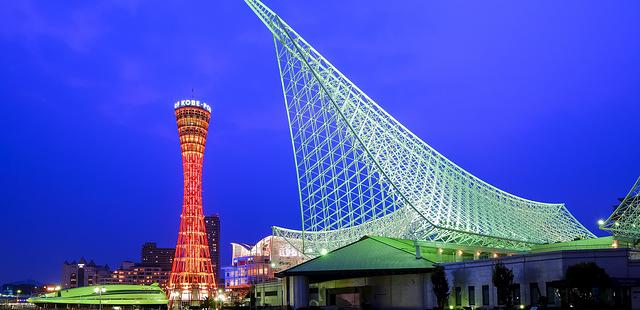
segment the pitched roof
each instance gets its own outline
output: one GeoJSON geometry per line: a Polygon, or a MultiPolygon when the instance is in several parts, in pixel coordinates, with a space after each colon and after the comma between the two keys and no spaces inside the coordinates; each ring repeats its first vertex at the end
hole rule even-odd
{"type": "Polygon", "coordinates": [[[372,236],[365,236],[360,240],[298,265],[280,272],[275,276],[282,277],[296,275],[323,276],[348,276],[371,275],[424,272],[433,268],[435,263],[423,257],[416,259],[415,246],[412,240],[372,236]]]}

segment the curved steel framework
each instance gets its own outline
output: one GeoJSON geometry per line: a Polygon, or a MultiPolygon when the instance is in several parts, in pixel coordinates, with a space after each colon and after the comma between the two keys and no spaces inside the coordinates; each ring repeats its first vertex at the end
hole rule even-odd
{"type": "Polygon", "coordinates": [[[612,232],[615,236],[636,241],[640,240],[640,176],[627,195],[616,209],[600,227],[602,229],[612,232]]]}
{"type": "Polygon", "coordinates": [[[577,221],[562,204],[541,203],[521,198],[503,191],[483,181],[464,170],[440,154],[392,117],[332,65],[277,15],[258,0],[244,0],[273,33],[290,128],[297,171],[302,217],[302,232],[275,227],[274,234],[289,238],[295,246],[301,241],[304,253],[315,255],[324,249],[330,250],[356,240],[364,235],[376,235],[516,250],[526,250],[532,245],[595,237],[592,233],[577,221]]]}

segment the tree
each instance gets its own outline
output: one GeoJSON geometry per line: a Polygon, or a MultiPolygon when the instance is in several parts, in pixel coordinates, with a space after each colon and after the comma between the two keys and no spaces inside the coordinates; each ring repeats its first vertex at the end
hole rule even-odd
{"type": "Polygon", "coordinates": [[[201,303],[201,307],[207,309],[214,309],[215,307],[215,301],[211,298],[213,297],[208,296],[208,297],[202,300],[201,303]]]}
{"type": "Polygon", "coordinates": [[[513,303],[512,298],[511,292],[513,284],[513,274],[512,270],[506,267],[502,262],[499,262],[494,265],[492,272],[492,279],[493,285],[497,288],[498,298],[499,303],[505,304],[507,308],[511,308],[513,303]]]}
{"type": "Polygon", "coordinates": [[[607,287],[610,283],[610,278],[606,271],[593,262],[586,263],[579,263],[568,267],[565,276],[565,282],[568,292],[569,301],[576,309],[587,309],[597,305],[598,296],[594,296],[593,291],[594,288],[602,289],[607,287]]]}
{"type": "Polygon", "coordinates": [[[449,286],[446,275],[444,267],[440,265],[436,265],[434,271],[431,276],[431,280],[433,285],[433,290],[437,300],[438,306],[440,309],[444,309],[447,300],[450,293],[449,286]]]}

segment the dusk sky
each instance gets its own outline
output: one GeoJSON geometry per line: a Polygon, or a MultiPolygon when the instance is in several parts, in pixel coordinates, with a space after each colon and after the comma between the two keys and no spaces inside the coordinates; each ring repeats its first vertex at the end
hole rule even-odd
{"type": "MultiPolygon", "coordinates": [[[[153,240],[163,247],[175,247],[182,201],[182,165],[173,102],[193,95],[214,108],[205,157],[203,191],[205,214],[220,213],[222,224],[222,266],[230,265],[230,241],[253,243],[270,233],[271,225],[299,229],[301,221],[293,156],[272,35],[242,0],[193,1],[20,1],[0,3],[0,91],[4,121],[0,139],[1,222],[0,283],[27,279],[59,283],[62,263],[83,257],[117,268],[123,260],[139,261],[142,243],[153,240]]],[[[280,1],[264,1],[304,38],[389,113],[446,157],[485,181],[518,196],[543,202],[564,202],[577,219],[598,236],[607,234],[597,228],[596,221],[609,215],[618,197],[624,196],[640,173],[640,2],[636,0],[606,1],[569,0],[475,1],[363,1],[326,0],[280,1]]]]}

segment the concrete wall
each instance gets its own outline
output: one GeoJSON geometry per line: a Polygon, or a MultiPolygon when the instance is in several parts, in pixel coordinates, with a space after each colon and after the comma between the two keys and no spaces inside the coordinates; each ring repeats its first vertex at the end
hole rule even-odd
{"type": "MultiPolygon", "coordinates": [[[[614,278],[640,281],[640,260],[629,260],[629,252],[625,249],[609,249],[607,250],[597,250],[567,251],[510,256],[493,259],[486,259],[444,264],[451,290],[449,304],[457,308],[473,306],[469,304],[469,286],[473,286],[475,293],[475,304],[473,308],[491,308],[497,306],[497,291],[492,282],[492,269],[499,260],[514,272],[514,283],[520,284],[520,304],[527,306],[532,305],[530,286],[533,282],[537,284],[541,296],[547,296],[547,286],[550,282],[562,280],[569,266],[585,262],[594,262],[614,278]],[[489,286],[489,305],[483,305],[482,286],[489,286]],[[459,307],[455,303],[455,287],[461,287],[461,302],[459,307]]],[[[295,299],[305,298],[310,305],[327,306],[332,304],[331,295],[352,298],[357,297],[359,306],[367,305],[374,309],[434,309],[437,305],[429,273],[419,274],[394,275],[333,280],[308,284],[310,293],[306,297],[293,291],[302,289],[300,279],[286,278],[292,291],[288,293],[292,306],[295,299]]],[[[640,309],[640,288],[631,288],[632,309],[640,309]]],[[[295,303],[295,307],[304,306],[300,303],[295,303]]]]}
{"type": "Polygon", "coordinates": [[[612,278],[640,278],[640,265],[628,261],[628,251],[623,249],[612,249],[610,250],[584,251],[567,251],[513,256],[496,259],[491,259],[444,264],[452,292],[449,301],[449,305],[455,305],[455,287],[460,287],[462,291],[462,301],[461,306],[469,306],[468,293],[468,286],[475,286],[475,306],[482,306],[482,285],[488,285],[490,290],[490,299],[489,306],[497,306],[497,291],[492,282],[492,268],[499,260],[508,268],[512,270],[514,275],[514,283],[520,284],[520,304],[531,305],[531,298],[530,283],[537,283],[541,295],[547,296],[547,282],[562,280],[568,267],[575,264],[586,262],[594,262],[608,273],[612,278]]]}
{"type": "Polygon", "coordinates": [[[256,302],[256,306],[279,306],[283,305],[283,296],[282,283],[279,281],[275,281],[271,282],[267,282],[263,283],[255,284],[253,292],[256,302]]]}
{"type": "Polygon", "coordinates": [[[310,286],[317,289],[318,293],[311,296],[310,302],[312,305],[327,306],[330,304],[330,295],[334,292],[338,292],[343,291],[348,288],[354,288],[353,292],[360,296],[359,306],[366,304],[370,306],[374,309],[423,309],[427,307],[428,299],[425,299],[425,282],[430,281],[428,274],[408,274],[406,275],[395,275],[371,277],[364,277],[329,281],[313,284],[310,286]]]}

